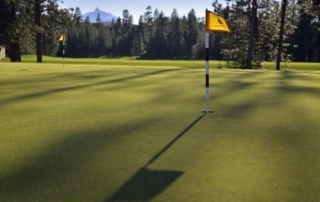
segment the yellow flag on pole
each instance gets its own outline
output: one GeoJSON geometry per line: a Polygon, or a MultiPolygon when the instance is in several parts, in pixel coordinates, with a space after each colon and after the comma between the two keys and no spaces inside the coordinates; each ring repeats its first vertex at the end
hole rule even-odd
{"type": "Polygon", "coordinates": [[[205,30],[207,31],[220,32],[231,33],[231,32],[225,19],[221,16],[214,13],[210,11],[206,10],[206,25],[205,30]]]}
{"type": "Polygon", "coordinates": [[[59,41],[64,41],[65,39],[64,35],[63,33],[59,39],[59,41]]]}

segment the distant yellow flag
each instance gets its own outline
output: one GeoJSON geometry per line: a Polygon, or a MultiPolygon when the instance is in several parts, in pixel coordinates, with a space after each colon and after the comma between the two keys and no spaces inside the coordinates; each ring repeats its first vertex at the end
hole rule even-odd
{"type": "Polygon", "coordinates": [[[64,34],[60,36],[62,37],[59,38],[59,41],[64,41],[65,39],[64,34]]]}
{"type": "Polygon", "coordinates": [[[231,33],[231,32],[225,19],[221,16],[214,13],[210,11],[206,10],[206,25],[205,30],[207,31],[220,32],[231,33]]]}

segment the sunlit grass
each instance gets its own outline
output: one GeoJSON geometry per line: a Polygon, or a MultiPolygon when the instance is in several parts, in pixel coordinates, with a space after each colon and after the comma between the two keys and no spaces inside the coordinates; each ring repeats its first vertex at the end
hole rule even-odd
{"type": "MultiPolygon", "coordinates": [[[[205,60],[142,60],[137,57],[133,57],[127,56],[128,57],[114,58],[108,58],[104,57],[96,58],[65,58],[65,65],[74,64],[85,64],[98,65],[127,66],[149,66],[172,67],[180,67],[205,68],[205,60]]],[[[291,62],[286,65],[283,61],[281,64],[281,69],[284,70],[320,70],[320,63],[314,62],[315,63],[301,62],[291,62]]],[[[234,66],[228,66],[226,62],[224,61],[210,60],[210,68],[218,69],[235,68],[234,66]]],[[[43,56],[43,63],[60,64],[62,65],[62,57],[55,57],[43,56]]],[[[36,63],[36,55],[25,55],[21,57],[23,63],[36,63]]],[[[271,70],[275,69],[276,63],[274,62],[263,62],[263,69],[267,69],[271,70]]],[[[9,62],[9,59],[7,57],[6,61],[1,62],[9,62]]],[[[255,66],[253,63],[253,69],[255,66]]]]}
{"type": "Polygon", "coordinates": [[[320,71],[300,71],[222,70],[210,69],[210,110],[214,110],[214,114],[208,114],[201,118],[205,105],[205,85],[203,69],[178,67],[116,66],[105,65],[69,64],[64,67],[59,64],[21,64],[1,63],[0,74],[0,201],[78,201],[116,201],[121,199],[132,202],[135,197],[143,201],[220,201],[225,202],[288,201],[292,202],[309,201],[319,201],[320,173],[320,115],[320,71]],[[141,186],[149,180],[148,188],[141,186]],[[134,190],[143,190],[140,194],[134,190]],[[143,193],[148,189],[151,193],[143,193]]]}

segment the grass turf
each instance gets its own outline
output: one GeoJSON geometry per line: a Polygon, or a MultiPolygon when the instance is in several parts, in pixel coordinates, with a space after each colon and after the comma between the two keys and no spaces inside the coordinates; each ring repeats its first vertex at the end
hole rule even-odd
{"type": "MultiPolygon", "coordinates": [[[[113,59],[101,57],[102,58],[66,58],[66,64],[72,64],[105,65],[118,66],[116,65],[125,66],[144,66],[177,67],[185,67],[200,68],[204,68],[205,62],[202,60],[146,60],[136,59],[136,57],[125,57],[113,59]]],[[[312,62],[292,62],[288,64],[288,69],[293,70],[316,70],[320,71],[320,63],[312,62]]],[[[43,56],[43,63],[56,64],[62,64],[62,57],[55,57],[43,56]]],[[[210,68],[223,69],[227,68],[227,65],[225,61],[210,60],[210,68]]],[[[36,63],[36,55],[25,55],[21,57],[23,63],[36,63]]],[[[276,66],[275,62],[263,62],[263,68],[271,70],[276,68],[274,67],[276,66]]],[[[281,63],[281,69],[285,69],[285,63],[281,63]]],[[[4,62],[9,62],[9,58],[7,58],[4,62]]],[[[1,66],[1,60],[0,63],[1,66]]]]}
{"type": "Polygon", "coordinates": [[[63,68],[59,65],[51,64],[12,64],[2,63],[0,70],[0,111],[1,115],[0,168],[0,201],[158,201],[289,201],[319,201],[320,177],[320,127],[319,123],[320,119],[320,71],[281,71],[210,70],[211,99],[210,109],[216,113],[203,116],[201,111],[205,109],[204,69],[183,68],[107,66],[89,65],[68,65],[63,68]]]}

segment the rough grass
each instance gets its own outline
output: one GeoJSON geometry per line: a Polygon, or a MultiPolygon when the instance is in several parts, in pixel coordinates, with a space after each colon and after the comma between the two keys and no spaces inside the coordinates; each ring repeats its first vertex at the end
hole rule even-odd
{"type": "MultiPolygon", "coordinates": [[[[201,60],[140,60],[135,57],[109,58],[102,57],[100,58],[66,58],[65,63],[68,64],[87,64],[96,65],[127,66],[149,66],[172,67],[183,67],[204,68],[205,61],[201,60]]],[[[291,62],[287,65],[289,70],[320,70],[320,63],[291,62]]],[[[220,69],[224,69],[228,68],[226,61],[218,61],[210,60],[210,68],[220,69]]],[[[56,64],[62,64],[62,57],[55,57],[43,56],[43,63],[56,64]]],[[[36,55],[25,55],[21,58],[23,63],[36,63],[36,55]]],[[[271,70],[275,69],[276,63],[274,62],[263,62],[263,68],[271,70]]],[[[284,61],[281,65],[281,69],[286,69],[284,61]]],[[[8,58],[3,62],[9,62],[8,58]]],[[[1,60],[0,63],[1,66],[1,60]]]]}
{"type": "Polygon", "coordinates": [[[204,69],[183,68],[71,65],[65,66],[50,64],[10,64],[2,63],[0,70],[0,110],[1,114],[0,129],[0,201],[78,201],[212,201],[229,202],[286,201],[290,202],[311,201],[319,201],[320,175],[320,104],[320,72],[216,70],[210,72],[211,101],[210,108],[216,112],[203,116],[201,111],[205,109],[204,69]]]}

